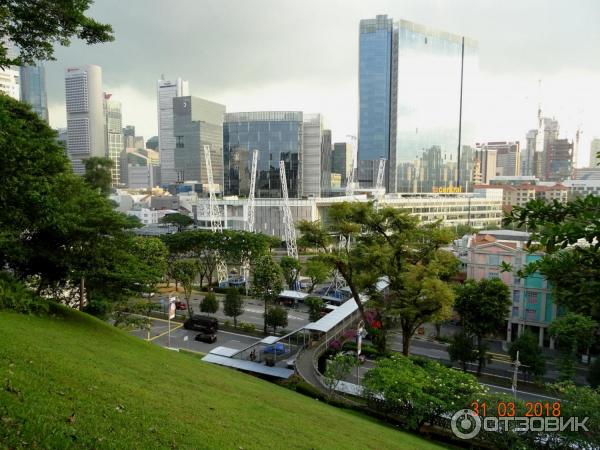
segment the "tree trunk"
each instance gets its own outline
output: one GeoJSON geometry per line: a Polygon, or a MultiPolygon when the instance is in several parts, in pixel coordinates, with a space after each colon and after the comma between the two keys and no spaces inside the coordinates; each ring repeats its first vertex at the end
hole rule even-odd
{"type": "Polygon", "coordinates": [[[79,292],[80,297],[79,300],[79,310],[83,312],[84,306],[84,302],[85,284],[84,277],[81,277],[80,281],[79,292]]]}
{"type": "Polygon", "coordinates": [[[410,327],[408,326],[402,326],[402,336],[403,340],[402,345],[402,352],[404,356],[409,356],[410,344],[412,336],[410,332],[410,327]]]}
{"type": "Polygon", "coordinates": [[[481,353],[483,352],[482,345],[482,336],[478,334],[477,338],[478,352],[478,362],[477,375],[480,376],[482,371],[484,355],[481,353]]]}
{"type": "Polygon", "coordinates": [[[234,324],[234,328],[237,329],[237,316],[233,316],[234,324]]]}
{"type": "Polygon", "coordinates": [[[264,300],[264,325],[263,329],[265,336],[267,333],[267,302],[268,301],[264,300]]]}
{"type": "Polygon", "coordinates": [[[345,271],[338,266],[337,268],[340,273],[345,280],[347,284],[350,289],[361,316],[361,317],[364,322],[365,326],[367,326],[368,322],[362,303],[360,299],[359,294],[354,284],[350,278],[345,271]]]}
{"type": "Polygon", "coordinates": [[[187,298],[185,298],[188,312],[188,314],[191,320],[192,316],[192,312],[189,301],[189,298],[185,297],[187,298]]]}

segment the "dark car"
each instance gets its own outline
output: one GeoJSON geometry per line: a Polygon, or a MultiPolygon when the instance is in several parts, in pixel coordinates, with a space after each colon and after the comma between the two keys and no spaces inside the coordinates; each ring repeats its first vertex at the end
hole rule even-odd
{"type": "Polygon", "coordinates": [[[187,304],[185,302],[177,301],[175,303],[177,311],[178,310],[187,310],[187,304]]]}
{"type": "Polygon", "coordinates": [[[184,323],[184,328],[188,330],[194,330],[206,333],[210,333],[215,334],[218,330],[218,320],[214,317],[205,316],[199,315],[195,315],[188,319],[184,323]]]}
{"type": "Polygon", "coordinates": [[[195,340],[207,343],[212,343],[216,342],[217,338],[216,334],[212,333],[208,333],[202,332],[195,336],[195,340]]]}

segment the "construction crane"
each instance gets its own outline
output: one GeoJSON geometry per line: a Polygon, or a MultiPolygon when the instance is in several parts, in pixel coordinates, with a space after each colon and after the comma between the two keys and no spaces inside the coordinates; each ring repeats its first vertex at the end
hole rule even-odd
{"type": "Polygon", "coordinates": [[[383,189],[383,185],[385,168],[386,160],[382,158],[382,159],[379,160],[379,165],[378,169],[376,185],[375,187],[378,191],[379,190],[383,189]]]}
{"type": "MultiPolygon", "coordinates": [[[[221,213],[216,201],[215,187],[213,178],[210,145],[204,145],[204,151],[206,171],[208,180],[209,200],[209,211],[211,226],[211,230],[214,232],[222,232],[223,230],[221,213]]],[[[216,252],[217,268],[217,272],[219,284],[228,281],[228,271],[226,263],[218,252],[216,252]]]]}
{"type": "Polygon", "coordinates": [[[287,251],[287,255],[295,259],[298,259],[298,254],[296,242],[296,234],[293,219],[291,212],[289,201],[285,168],[285,163],[281,160],[279,164],[280,170],[280,178],[283,197],[284,202],[283,207],[283,219],[285,230],[286,245],[287,251]]]}
{"type": "Polygon", "coordinates": [[[352,196],[354,193],[355,183],[356,173],[356,169],[354,166],[355,161],[353,159],[351,166],[351,170],[346,182],[345,193],[346,196],[352,196]]]}
{"type": "Polygon", "coordinates": [[[256,182],[257,164],[259,151],[255,148],[252,155],[252,163],[250,183],[250,187],[248,199],[248,213],[246,225],[246,230],[250,232],[254,232],[255,214],[255,190],[256,182]]]}

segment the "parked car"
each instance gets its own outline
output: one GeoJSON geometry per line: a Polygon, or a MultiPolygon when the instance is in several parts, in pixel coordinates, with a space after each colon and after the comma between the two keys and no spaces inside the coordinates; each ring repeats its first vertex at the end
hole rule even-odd
{"type": "Polygon", "coordinates": [[[209,333],[201,332],[195,336],[195,340],[207,343],[212,343],[216,342],[217,338],[217,335],[213,333],[209,333]]]}
{"type": "Polygon", "coordinates": [[[214,317],[198,315],[195,315],[188,319],[184,323],[184,328],[188,330],[194,330],[207,333],[216,333],[218,330],[218,320],[214,317]]]}
{"type": "Polygon", "coordinates": [[[180,301],[176,301],[175,303],[177,311],[178,310],[187,310],[187,304],[184,302],[180,301]]]}

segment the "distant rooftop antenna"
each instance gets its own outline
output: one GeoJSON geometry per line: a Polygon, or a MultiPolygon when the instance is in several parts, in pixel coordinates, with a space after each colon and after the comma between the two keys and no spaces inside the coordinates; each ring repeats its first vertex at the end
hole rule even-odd
{"type": "Polygon", "coordinates": [[[538,109],[537,114],[538,120],[538,124],[541,124],[541,117],[542,111],[541,107],[542,99],[542,92],[541,88],[542,84],[542,80],[538,78],[538,109]]]}

